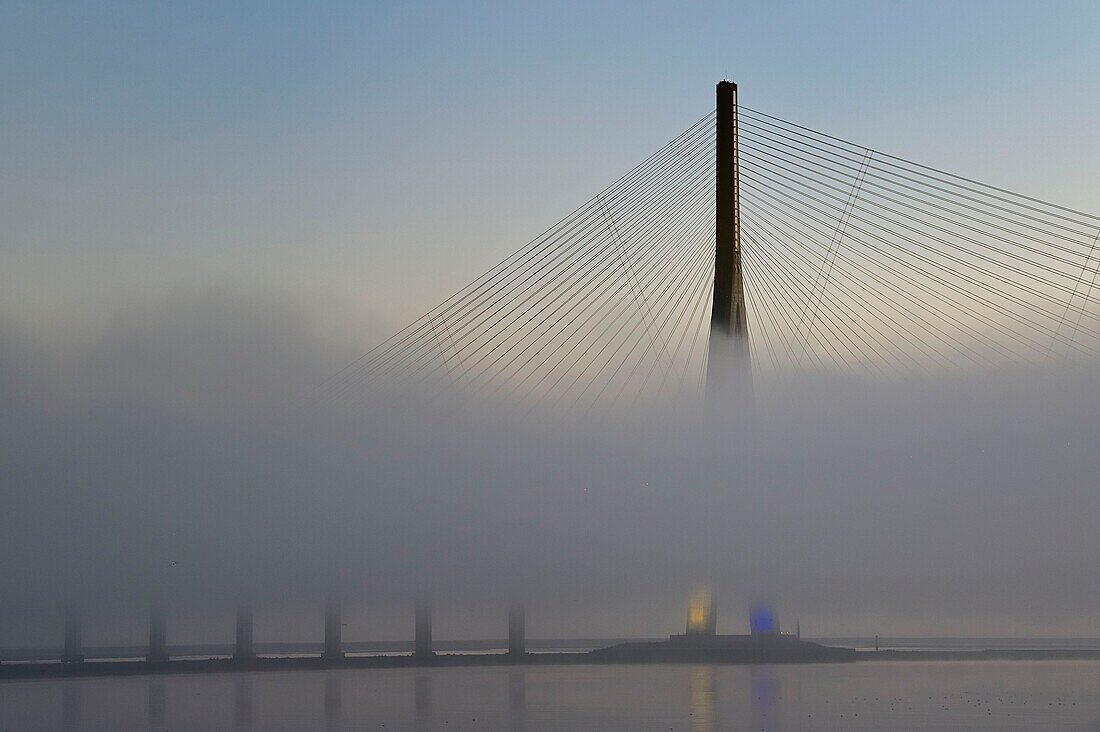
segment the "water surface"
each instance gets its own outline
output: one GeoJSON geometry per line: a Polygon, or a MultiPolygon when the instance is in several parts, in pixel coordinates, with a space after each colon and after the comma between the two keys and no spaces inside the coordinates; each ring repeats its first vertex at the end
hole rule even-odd
{"type": "Polygon", "coordinates": [[[0,730],[108,730],[131,729],[211,730],[473,729],[560,730],[853,730],[1100,730],[1100,661],[954,662],[861,662],[852,664],[771,666],[613,665],[265,672],[149,677],[16,681],[0,682],[0,730]]]}

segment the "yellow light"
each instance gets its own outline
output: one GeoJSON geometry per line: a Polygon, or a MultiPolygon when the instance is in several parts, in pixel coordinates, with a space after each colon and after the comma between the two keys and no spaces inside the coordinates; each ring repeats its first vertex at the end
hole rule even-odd
{"type": "Polygon", "coordinates": [[[716,611],[711,590],[705,586],[695,590],[690,597],[688,610],[687,629],[688,634],[714,634],[716,625],[716,611]]]}

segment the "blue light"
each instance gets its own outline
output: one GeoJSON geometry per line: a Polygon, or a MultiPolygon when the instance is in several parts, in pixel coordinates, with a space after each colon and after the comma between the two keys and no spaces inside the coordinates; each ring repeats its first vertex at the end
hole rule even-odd
{"type": "Polygon", "coordinates": [[[765,604],[759,604],[752,607],[750,611],[750,631],[753,635],[762,634],[773,634],[778,632],[778,624],[776,618],[776,614],[772,606],[765,604]]]}

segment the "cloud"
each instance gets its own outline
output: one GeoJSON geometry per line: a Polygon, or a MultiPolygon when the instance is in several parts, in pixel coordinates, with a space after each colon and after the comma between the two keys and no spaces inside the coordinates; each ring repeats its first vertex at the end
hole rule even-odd
{"type": "MultiPolygon", "coordinates": [[[[322,336],[321,316],[276,293],[205,290],[138,304],[104,330],[60,343],[0,325],[0,496],[0,577],[5,601],[0,612],[52,638],[48,611],[74,596],[93,613],[130,608],[129,623],[140,627],[144,604],[153,593],[167,597],[177,616],[201,616],[246,594],[274,609],[308,605],[337,589],[370,616],[370,633],[399,634],[413,596],[432,593],[452,635],[490,635],[500,620],[484,614],[518,592],[528,597],[533,635],[654,635],[678,630],[686,592],[701,580],[713,584],[719,600],[721,630],[742,631],[742,611],[761,597],[777,602],[782,616],[816,633],[972,634],[1087,633],[1089,611],[1100,599],[1100,583],[1084,571],[1100,548],[1091,520],[1100,509],[1100,460],[1091,438],[1100,426],[1100,391],[1093,376],[1071,370],[867,383],[855,378],[819,378],[780,387],[752,410],[639,409],[627,415],[528,414],[507,404],[463,406],[373,381],[336,399],[320,386],[357,346],[322,336]]],[[[21,644],[0,630],[0,646],[21,644]]],[[[286,627],[290,637],[316,630],[286,627]]]]}

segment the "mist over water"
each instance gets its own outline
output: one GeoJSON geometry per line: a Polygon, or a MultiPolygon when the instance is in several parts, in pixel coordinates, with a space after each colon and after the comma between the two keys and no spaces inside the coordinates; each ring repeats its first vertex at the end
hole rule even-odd
{"type": "Polygon", "coordinates": [[[0,324],[0,494],[0,647],[58,643],[60,610],[67,602],[83,607],[87,645],[143,641],[149,598],[163,598],[170,612],[170,643],[227,640],[234,604],[246,596],[256,605],[258,640],[318,639],[324,596],[343,596],[348,640],[410,637],[415,597],[433,598],[438,638],[500,637],[509,598],[525,598],[530,637],[656,636],[681,631],[685,598],[701,582],[715,588],[721,632],[744,632],[749,604],[764,599],[777,605],[782,623],[816,635],[1093,635],[1092,611],[1100,600],[1100,580],[1086,570],[1100,550],[1096,531],[1100,382],[1084,368],[887,380],[821,376],[775,382],[750,410],[685,400],[615,412],[531,410],[526,403],[470,403],[450,394],[370,381],[349,390],[324,387],[331,374],[381,333],[337,341],[320,317],[284,297],[225,291],[187,292],[140,304],[101,330],[64,338],[0,324]]]}

